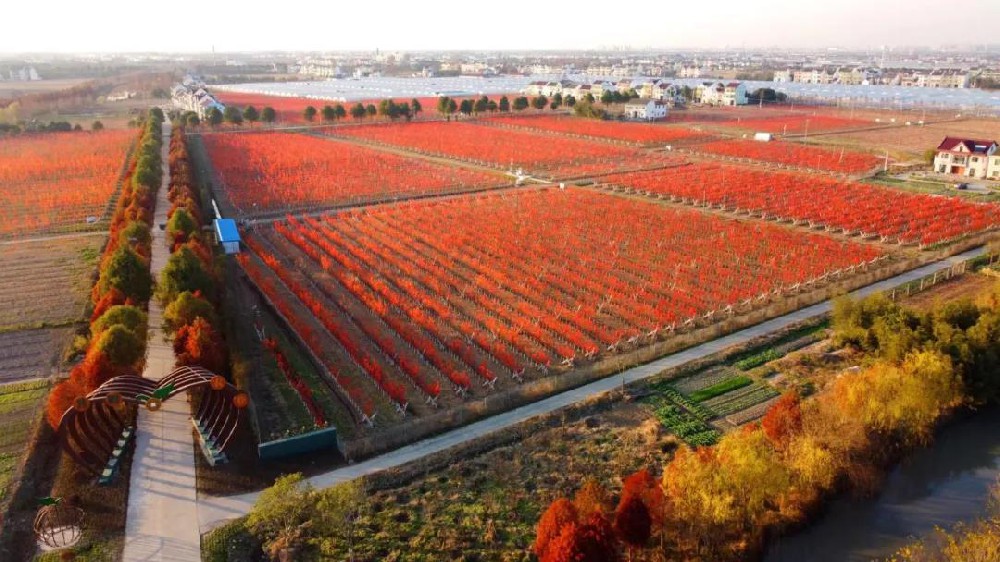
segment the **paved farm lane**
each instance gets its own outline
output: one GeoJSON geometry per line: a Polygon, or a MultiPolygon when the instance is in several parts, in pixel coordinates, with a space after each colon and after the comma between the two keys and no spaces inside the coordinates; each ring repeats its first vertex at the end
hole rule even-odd
{"type": "MultiPolygon", "coordinates": [[[[317,488],[323,488],[401,465],[480,437],[601,394],[618,387],[622,384],[649,378],[667,369],[704,357],[734,345],[740,344],[809,318],[829,312],[832,305],[831,300],[820,303],[762,323],[626,371],[477,422],[415,443],[359,463],[310,477],[308,481],[317,488]]],[[[202,497],[198,503],[198,516],[202,532],[206,532],[223,522],[246,514],[258,497],[258,492],[227,497],[202,497]]],[[[851,295],[862,296],[889,289],[948,268],[985,252],[982,247],[910,271],[855,291],[851,295]]]]}
{"type": "MultiPolygon", "coordinates": [[[[196,477],[193,439],[189,405],[182,394],[164,403],[158,412],[150,412],[144,408],[139,409],[134,460],[132,464],[123,560],[128,561],[200,561],[200,535],[197,523],[196,477]]],[[[169,258],[166,233],[158,226],[167,222],[169,177],[168,153],[171,129],[169,121],[164,123],[162,156],[163,168],[162,182],[157,194],[152,233],[151,271],[156,279],[169,258]]],[[[165,342],[161,330],[163,309],[155,298],[149,302],[149,321],[147,361],[143,377],[159,379],[168,374],[175,365],[172,344],[165,342]]]]}

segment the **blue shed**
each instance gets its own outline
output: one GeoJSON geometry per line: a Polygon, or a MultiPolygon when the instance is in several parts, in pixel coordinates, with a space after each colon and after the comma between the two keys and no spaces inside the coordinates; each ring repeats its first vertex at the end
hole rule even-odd
{"type": "Polygon", "coordinates": [[[240,252],[240,236],[234,219],[214,219],[214,229],[217,242],[222,245],[225,254],[235,254],[240,252]]]}

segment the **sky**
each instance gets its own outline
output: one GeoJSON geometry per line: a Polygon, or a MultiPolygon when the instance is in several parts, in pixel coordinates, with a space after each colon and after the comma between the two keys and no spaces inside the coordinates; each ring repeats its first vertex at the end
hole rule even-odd
{"type": "Polygon", "coordinates": [[[550,1],[546,0],[450,1],[379,0],[371,3],[357,0],[285,0],[262,3],[239,0],[207,0],[196,2],[156,2],[145,0],[40,0],[11,2],[4,9],[0,53],[33,52],[210,52],[254,51],[421,50],[497,50],[629,48],[685,48],[832,47],[855,48],[992,44],[1000,51],[1000,0],[966,0],[956,4],[931,0],[713,0],[705,3],[673,0],[629,0],[622,2],[595,0],[550,1]]]}

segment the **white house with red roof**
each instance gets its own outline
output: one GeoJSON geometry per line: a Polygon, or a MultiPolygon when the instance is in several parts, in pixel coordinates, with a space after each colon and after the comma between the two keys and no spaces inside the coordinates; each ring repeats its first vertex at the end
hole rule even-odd
{"type": "Polygon", "coordinates": [[[940,173],[958,175],[966,177],[1000,179],[1000,154],[998,154],[998,145],[996,141],[947,137],[939,144],[934,161],[934,171],[940,173]]]}

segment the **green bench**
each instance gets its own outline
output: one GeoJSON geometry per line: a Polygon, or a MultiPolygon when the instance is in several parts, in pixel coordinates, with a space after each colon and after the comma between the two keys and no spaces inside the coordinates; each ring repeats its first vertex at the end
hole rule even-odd
{"type": "Polygon", "coordinates": [[[121,460],[128,442],[134,436],[134,428],[130,426],[126,426],[123,431],[98,479],[98,484],[104,486],[110,485],[118,472],[121,460]]]}
{"type": "Polygon", "coordinates": [[[192,424],[198,435],[199,444],[204,457],[211,467],[228,462],[228,458],[208,432],[201,420],[192,419],[192,424]]]}

